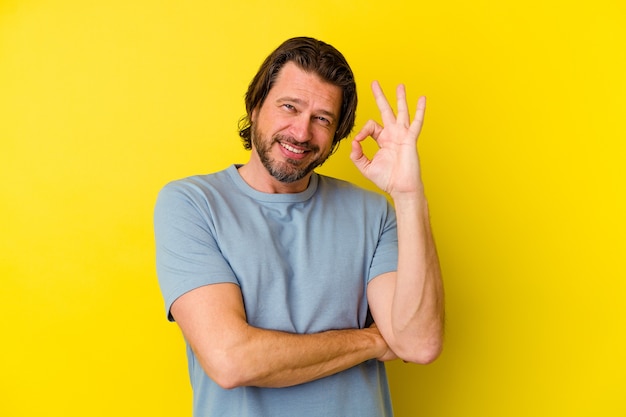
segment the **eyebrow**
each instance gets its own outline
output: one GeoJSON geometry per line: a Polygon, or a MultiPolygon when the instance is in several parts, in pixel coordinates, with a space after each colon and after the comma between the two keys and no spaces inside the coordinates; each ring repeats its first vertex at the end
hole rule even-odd
{"type": "MultiPolygon", "coordinates": [[[[307,104],[307,102],[306,101],[299,98],[287,96],[283,96],[285,97],[280,97],[275,101],[280,102],[286,101],[289,102],[293,102],[293,103],[302,105],[303,104],[307,104]]],[[[337,118],[337,115],[330,111],[324,109],[320,109],[315,112],[322,115],[327,116],[333,119],[333,123],[337,118]]]]}

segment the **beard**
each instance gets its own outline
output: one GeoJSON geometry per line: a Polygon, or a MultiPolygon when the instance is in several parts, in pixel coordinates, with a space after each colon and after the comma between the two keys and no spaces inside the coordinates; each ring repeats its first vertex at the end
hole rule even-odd
{"type": "Polygon", "coordinates": [[[317,167],[322,165],[330,155],[330,151],[321,155],[319,147],[305,143],[299,143],[294,138],[287,136],[278,134],[271,138],[265,137],[254,124],[251,129],[251,141],[263,165],[273,178],[283,183],[292,183],[303,179],[317,167]],[[288,158],[284,161],[277,161],[270,156],[272,146],[276,143],[280,146],[280,142],[292,144],[300,148],[304,147],[306,151],[318,156],[308,161],[288,158]]]}

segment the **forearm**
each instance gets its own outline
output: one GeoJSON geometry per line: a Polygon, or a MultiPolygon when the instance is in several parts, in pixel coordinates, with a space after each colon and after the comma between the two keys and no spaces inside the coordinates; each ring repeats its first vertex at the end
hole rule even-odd
{"type": "Polygon", "coordinates": [[[238,286],[227,283],[203,286],[184,294],[171,305],[171,312],[207,375],[223,388],[244,386],[281,387],[299,384],[333,374],[373,358],[385,358],[388,353],[388,346],[377,328],[335,330],[313,334],[295,334],[252,327],[247,322],[241,292],[238,286]]]}
{"type": "Polygon", "coordinates": [[[429,362],[437,356],[441,350],[443,337],[444,315],[444,294],[438,257],[431,229],[427,202],[422,191],[393,197],[396,210],[398,237],[398,267],[390,314],[390,318],[394,341],[394,348],[400,356],[406,355],[410,357],[412,352],[421,352],[418,361],[429,362]]]}
{"type": "Polygon", "coordinates": [[[307,382],[337,373],[363,362],[383,355],[388,348],[376,329],[367,329],[334,330],[315,334],[293,334],[256,328],[246,325],[245,330],[231,333],[236,337],[231,338],[227,346],[223,347],[221,351],[212,351],[203,365],[211,377],[219,384],[226,388],[232,388],[240,386],[281,387],[290,386],[307,382]]]}

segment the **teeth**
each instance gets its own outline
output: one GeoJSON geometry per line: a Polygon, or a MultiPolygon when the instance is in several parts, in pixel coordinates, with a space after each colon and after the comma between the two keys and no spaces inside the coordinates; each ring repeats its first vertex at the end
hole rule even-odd
{"type": "Polygon", "coordinates": [[[291,152],[299,154],[302,154],[306,151],[297,149],[286,143],[280,143],[283,147],[291,152]]]}

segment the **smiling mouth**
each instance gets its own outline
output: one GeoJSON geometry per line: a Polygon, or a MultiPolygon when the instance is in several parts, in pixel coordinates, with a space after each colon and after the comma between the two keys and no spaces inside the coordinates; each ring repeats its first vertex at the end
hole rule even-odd
{"type": "Polygon", "coordinates": [[[280,146],[293,153],[298,154],[303,154],[307,151],[305,150],[296,148],[289,144],[290,143],[279,142],[280,146]]]}

